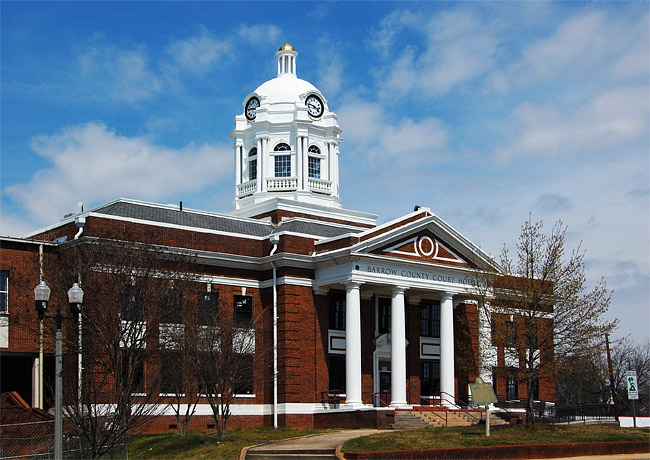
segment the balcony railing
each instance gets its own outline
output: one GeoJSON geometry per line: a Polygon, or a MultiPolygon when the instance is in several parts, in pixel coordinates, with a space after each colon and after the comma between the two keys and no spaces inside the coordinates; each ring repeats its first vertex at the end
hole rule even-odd
{"type": "Polygon", "coordinates": [[[271,178],[267,178],[267,191],[288,191],[297,190],[298,185],[298,181],[297,177],[275,177],[271,178]]]}
{"type": "Polygon", "coordinates": [[[308,180],[308,184],[309,190],[320,193],[331,194],[332,192],[332,183],[331,181],[315,178],[310,177],[308,180]]]}
{"type": "Polygon", "coordinates": [[[245,182],[237,185],[237,196],[240,197],[244,196],[249,195],[255,192],[257,187],[257,180],[250,180],[252,181],[245,182]]]}

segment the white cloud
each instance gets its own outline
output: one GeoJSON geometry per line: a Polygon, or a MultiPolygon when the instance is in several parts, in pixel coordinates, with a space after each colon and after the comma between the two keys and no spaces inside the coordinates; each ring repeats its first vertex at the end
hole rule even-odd
{"type": "Polygon", "coordinates": [[[417,121],[407,118],[402,118],[396,121],[390,121],[388,115],[380,105],[356,100],[351,100],[339,110],[341,125],[346,127],[344,134],[346,138],[346,149],[356,156],[372,159],[372,168],[395,172],[395,168],[404,168],[424,161],[428,164],[437,161],[444,161],[448,154],[448,131],[440,119],[429,117],[417,121]],[[398,159],[398,166],[394,165],[398,159]]]}
{"type": "Polygon", "coordinates": [[[209,32],[204,26],[200,26],[198,33],[193,36],[173,42],[168,46],[167,50],[181,70],[189,72],[193,74],[202,75],[212,70],[219,60],[231,56],[231,51],[232,47],[228,40],[219,39],[209,32]]]}
{"type": "Polygon", "coordinates": [[[553,103],[536,104],[525,102],[514,109],[506,125],[513,139],[510,143],[497,151],[499,157],[508,160],[516,157],[535,156],[553,156],[593,155],[597,153],[609,152],[633,142],[647,142],[648,135],[649,111],[648,102],[650,95],[647,87],[621,87],[608,89],[596,95],[582,106],[564,111],[553,103]]]}
{"type": "Polygon", "coordinates": [[[649,19],[647,14],[639,16],[611,15],[605,10],[586,9],[579,12],[564,21],[550,34],[533,42],[522,51],[519,59],[504,70],[495,72],[492,78],[492,84],[495,89],[505,92],[514,87],[526,86],[536,82],[548,80],[557,83],[559,77],[566,83],[576,80],[580,81],[585,77],[598,80],[610,79],[614,81],[647,76],[648,69],[647,60],[649,49],[648,30],[647,26],[649,19]]]}
{"type": "Polygon", "coordinates": [[[339,46],[334,42],[326,38],[320,38],[317,44],[319,50],[318,55],[318,68],[319,82],[318,86],[329,99],[338,94],[341,89],[344,70],[341,54],[337,52],[339,46]]]}
{"type": "Polygon", "coordinates": [[[88,206],[110,200],[120,196],[128,196],[139,199],[160,201],[170,199],[174,202],[185,194],[194,193],[231,175],[233,165],[230,147],[218,147],[210,145],[189,145],[183,148],[175,149],[153,144],[147,136],[131,138],[119,135],[102,124],[94,122],[66,128],[53,135],[37,136],[29,145],[37,154],[51,161],[51,167],[37,172],[30,182],[5,187],[3,191],[16,203],[24,208],[35,225],[45,225],[57,221],[79,201],[83,201],[88,206]]]}
{"type": "Polygon", "coordinates": [[[130,103],[151,98],[162,88],[162,80],[152,71],[148,51],[144,45],[137,45],[130,48],[120,48],[114,45],[106,43],[103,36],[99,33],[77,49],[77,60],[85,89],[91,92],[107,93],[113,100],[130,103]]]}
{"type": "Polygon", "coordinates": [[[443,11],[431,17],[424,17],[405,11],[397,11],[384,19],[372,47],[380,52],[384,57],[393,59],[380,85],[383,97],[390,98],[415,92],[422,92],[428,96],[437,96],[446,94],[460,85],[473,81],[493,68],[498,42],[493,25],[486,23],[470,9],[457,8],[443,11]],[[420,47],[408,42],[396,44],[396,35],[403,30],[423,34],[423,40],[420,47]]]}
{"type": "Polygon", "coordinates": [[[278,43],[278,47],[283,44],[279,43],[282,32],[280,28],[274,25],[268,24],[260,24],[253,26],[244,24],[240,24],[237,33],[237,37],[241,40],[243,40],[249,44],[259,46],[259,45],[268,46],[269,42],[273,44],[278,43]]]}

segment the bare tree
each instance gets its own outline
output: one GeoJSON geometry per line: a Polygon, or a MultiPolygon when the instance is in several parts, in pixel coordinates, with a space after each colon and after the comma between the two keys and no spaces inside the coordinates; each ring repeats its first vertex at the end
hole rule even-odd
{"type": "Polygon", "coordinates": [[[534,389],[538,387],[540,379],[554,378],[558,363],[579,350],[581,355],[592,359],[602,350],[602,336],[615,327],[615,322],[608,322],[603,317],[610,305],[610,294],[602,278],[591,290],[587,290],[584,268],[584,251],[579,247],[567,254],[565,248],[566,227],[560,222],[556,223],[549,236],[544,234],[542,221],[534,223],[529,220],[522,226],[516,254],[513,258],[505,245],[501,253],[500,262],[504,272],[475,272],[475,290],[481,316],[490,320],[492,345],[504,349],[500,369],[527,386],[526,409],[528,423],[534,423],[533,413],[534,389]]]}
{"type": "MultiPolygon", "coordinates": [[[[67,359],[64,396],[67,418],[86,445],[92,458],[100,458],[116,446],[126,443],[131,432],[142,428],[164,409],[159,392],[159,373],[145,372],[146,368],[155,369],[159,352],[158,340],[161,323],[161,306],[166,305],[174,282],[188,279],[189,258],[171,255],[168,249],[150,245],[83,238],[62,247],[56,279],[60,286],[68,286],[73,281],[81,281],[85,294],[82,316],[83,326],[83,374],[80,383],[77,378],[75,359],[67,359]]],[[[75,357],[78,350],[77,336],[69,329],[68,334],[68,357],[75,357]]]]}
{"type": "MultiPolygon", "coordinates": [[[[635,342],[627,336],[615,343],[612,355],[612,359],[614,378],[613,382],[615,393],[617,397],[616,404],[621,406],[622,413],[632,414],[632,402],[627,397],[626,372],[630,370],[636,371],[639,394],[639,399],[636,404],[636,410],[638,415],[648,415],[650,403],[650,340],[640,344],[635,342]]],[[[605,360],[601,360],[601,366],[606,370],[607,364],[605,360]]]]}
{"type": "Polygon", "coordinates": [[[219,440],[225,439],[231,404],[237,395],[253,394],[254,371],[260,360],[261,355],[256,348],[258,332],[260,328],[262,313],[254,317],[251,297],[243,296],[235,296],[234,312],[221,302],[209,310],[203,309],[199,310],[200,318],[196,327],[187,331],[186,347],[192,347],[194,374],[199,383],[201,396],[205,397],[210,405],[219,440]]]}

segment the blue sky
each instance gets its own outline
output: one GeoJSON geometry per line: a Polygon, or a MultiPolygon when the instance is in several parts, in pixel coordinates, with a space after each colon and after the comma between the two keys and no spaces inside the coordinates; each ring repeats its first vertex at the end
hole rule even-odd
{"type": "Polygon", "coordinates": [[[486,251],[498,255],[503,244],[513,246],[525,219],[544,220],[548,231],[559,218],[569,227],[568,245],[586,249],[586,274],[592,282],[604,276],[614,293],[610,317],[622,319],[618,334],[645,341],[650,333],[649,76],[649,2],[609,2],[205,2],[1,2],[1,235],[20,235],[55,222],[83,201],[87,209],[122,196],[212,211],[229,212],[234,192],[233,150],[229,134],[246,95],[276,73],[275,51],[287,41],[298,50],[298,75],[321,89],[344,131],[340,158],[342,202],[345,208],[379,213],[381,223],[407,213],[417,204],[426,206],[486,251]]]}

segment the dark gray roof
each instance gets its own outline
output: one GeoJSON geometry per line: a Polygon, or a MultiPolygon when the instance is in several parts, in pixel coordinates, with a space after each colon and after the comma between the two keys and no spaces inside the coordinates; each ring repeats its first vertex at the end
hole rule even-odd
{"type": "Polygon", "coordinates": [[[119,201],[99,208],[92,211],[95,213],[176,225],[197,228],[262,237],[272,234],[273,227],[270,223],[266,222],[231,217],[223,215],[211,214],[206,214],[194,211],[181,211],[177,208],[169,208],[125,201],[119,201]]]}
{"type": "Polygon", "coordinates": [[[193,210],[181,211],[177,208],[120,200],[92,210],[93,213],[188,227],[205,229],[230,233],[261,237],[269,236],[271,233],[288,232],[303,234],[321,238],[330,238],[349,233],[358,233],[367,229],[357,228],[313,220],[292,219],[283,223],[276,228],[268,222],[216,214],[204,213],[193,210]]]}
{"type": "Polygon", "coordinates": [[[277,231],[282,231],[298,233],[316,236],[318,237],[329,238],[335,237],[349,233],[359,233],[367,229],[363,228],[357,228],[316,221],[291,220],[280,225],[277,231]]]}

